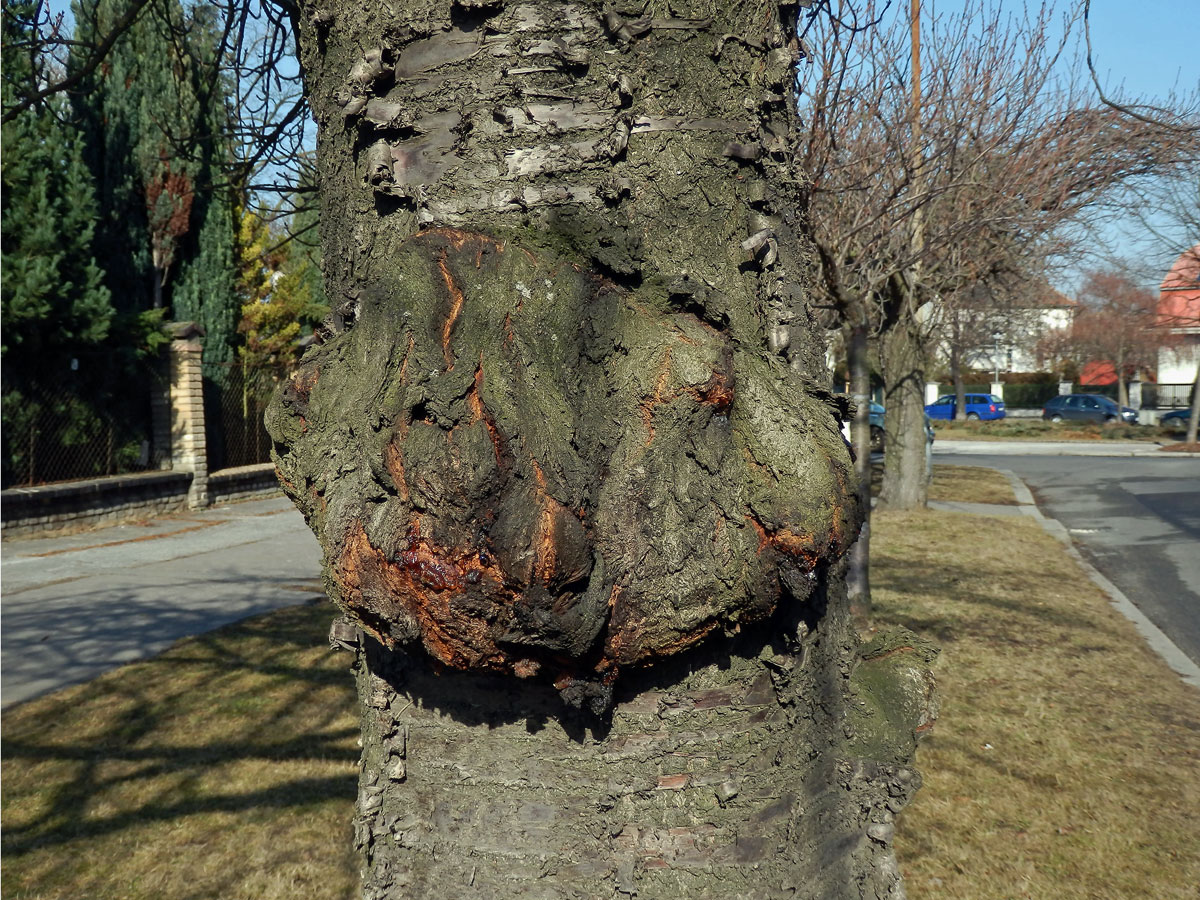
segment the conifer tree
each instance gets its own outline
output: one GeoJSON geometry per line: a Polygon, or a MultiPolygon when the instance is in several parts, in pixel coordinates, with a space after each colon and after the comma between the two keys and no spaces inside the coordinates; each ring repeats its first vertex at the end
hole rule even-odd
{"type": "MultiPolygon", "coordinates": [[[[25,110],[3,126],[2,186],[2,295],[3,422],[5,432],[22,432],[39,410],[44,388],[75,387],[84,406],[75,413],[87,417],[86,405],[96,405],[102,380],[90,376],[104,364],[106,340],[112,328],[114,310],[102,269],[97,265],[92,245],[97,206],[91,176],[82,159],[79,136],[62,118],[66,111],[60,99],[54,98],[25,110]],[[75,371],[87,373],[88,377],[72,377],[75,371]]],[[[37,77],[37,62],[21,50],[30,44],[33,3],[9,4],[3,19],[4,105],[13,101],[13,85],[37,77]]],[[[28,450],[7,439],[4,454],[5,484],[28,450]]]]}
{"type": "Polygon", "coordinates": [[[208,376],[220,381],[225,366],[233,361],[240,309],[236,293],[238,224],[233,191],[221,176],[233,159],[228,137],[233,116],[228,104],[228,76],[217,57],[218,23],[214,8],[196,6],[185,24],[187,59],[187,93],[194,99],[193,120],[188,123],[195,198],[192,213],[193,232],[188,254],[181,262],[171,303],[175,319],[196,321],[206,329],[205,360],[208,376]]]}
{"type": "MultiPolygon", "coordinates": [[[[218,71],[218,25],[214,12],[203,6],[186,11],[177,0],[155,0],[114,46],[102,66],[85,79],[74,106],[88,137],[88,162],[97,180],[104,217],[97,236],[104,258],[121,261],[107,280],[120,310],[168,309],[173,319],[197,321],[205,328],[206,375],[217,380],[232,357],[238,317],[235,283],[236,224],[231,191],[225,189],[222,172],[231,160],[227,83],[218,71]]],[[[87,46],[122,14],[126,0],[78,0],[74,5],[78,44],[87,46]]]]}

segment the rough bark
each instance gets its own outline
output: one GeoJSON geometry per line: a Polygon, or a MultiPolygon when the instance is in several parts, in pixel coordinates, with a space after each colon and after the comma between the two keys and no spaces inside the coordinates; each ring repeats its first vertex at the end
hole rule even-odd
{"type": "Polygon", "coordinates": [[[302,56],[317,124],[326,288],[336,312],[267,413],[280,478],[323,545],[328,593],[346,614],[330,636],[356,651],[364,746],[356,831],[367,897],[641,897],[898,896],[901,890],[890,848],[890,818],[917,781],[909,768],[915,730],[929,719],[927,653],[910,639],[863,655],[848,632],[842,559],[859,525],[853,475],[831,397],[805,381],[824,381],[823,361],[803,304],[807,266],[787,142],[795,9],[761,2],[616,9],[585,3],[426,0],[396,7],[334,3],[302,10],[302,56]]]}

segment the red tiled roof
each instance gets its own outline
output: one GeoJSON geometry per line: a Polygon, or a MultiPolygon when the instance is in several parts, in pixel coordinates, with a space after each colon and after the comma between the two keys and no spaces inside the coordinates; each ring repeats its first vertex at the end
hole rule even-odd
{"type": "MultiPolygon", "coordinates": [[[[1080,386],[1099,386],[1116,384],[1117,378],[1115,366],[1110,361],[1092,361],[1084,364],[1080,370],[1079,381],[1080,386]]],[[[1154,383],[1156,379],[1152,372],[1142,369],[1139,373],[1143,381],[1154,383]]]]}
{"type": "Polygon", "coordinates": [[[1168,327],[1200,327],[1200,243],[1181,254],[1161,284],[1157,311],[1160,323],[1168,327]]]}
{"type": "Polygon", "coordinates": [[[1096,386],[1113,384],[1117,381],[1115,368],[1112,363],[1105,361],[1085,363],[1081,369],[1078,382],[1082,385],[1096,386]]]}
{"type": "Polygon", "coordinates": [[[1182,253],[1164,279],[1160,287],[1161,291],[1186,290],[1200,290],[1200,243],[1182,253]]]}

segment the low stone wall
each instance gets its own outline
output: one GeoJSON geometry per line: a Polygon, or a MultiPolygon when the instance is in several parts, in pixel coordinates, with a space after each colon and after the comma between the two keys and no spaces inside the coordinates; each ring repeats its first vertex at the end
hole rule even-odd
{"type": "Polygon", "coordinates": [[[188,509],[188,494],[193,474],[185,472],[159,471],[114,476],[30,487],[11,488],[0,492],[0,528],[5,538],[77,527],[92,527],[188,509]]]}
{"type": "Polygon", "coordinates": [[[218,470],[208,475],[208,492],[212,504],[236,500],[268,497],[281,493],[273,462],[218,470]]]}
{"type": "MultiPolygon", "coordinates": [[[[67,529],[89,528],[186,510],[193,475],[185,472],[159,471],[10,489],[0,492],[0,515],[3,537],[8,538],[67,529]]],[[[211,503],[216,503],[273,496],[280,492],[273,464],[267,463],[220,470],[208,476],[208,496],[211,503]]]]}

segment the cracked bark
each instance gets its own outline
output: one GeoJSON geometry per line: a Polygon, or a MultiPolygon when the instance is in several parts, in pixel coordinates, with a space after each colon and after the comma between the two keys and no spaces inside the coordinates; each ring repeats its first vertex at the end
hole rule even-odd
{"type": "Polygon", "coordinates": [[[891,817],[919,780],[909,766],[916,728],[930,715],[925,651],[911,640],[895,653],[864,660],[849,629],[842,572],[859,524],[853,471],[825,383],[823,356],[804,301],[809,268],[788,141],[796,8],[761,2],[616,8],[586,3],[427,0],[402,5],[307,4],[301,14],[302,58],[318,128],[327,290],[336,312],[267,413],[280,480],[322,542],[328,592],[344,613],[330,640],[355,650],[365,747],[355,828],[366,897],[895,897],[902,891],[889,843],[891,817]]]}

